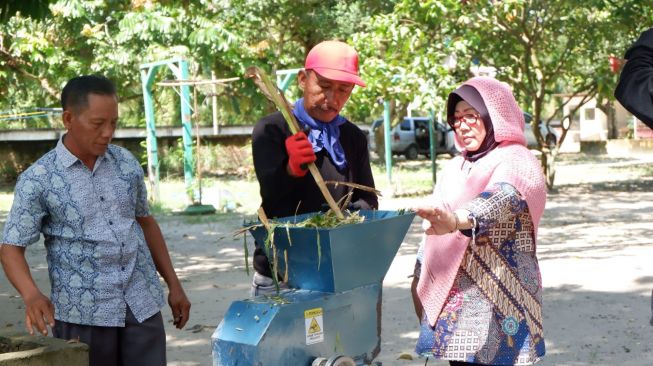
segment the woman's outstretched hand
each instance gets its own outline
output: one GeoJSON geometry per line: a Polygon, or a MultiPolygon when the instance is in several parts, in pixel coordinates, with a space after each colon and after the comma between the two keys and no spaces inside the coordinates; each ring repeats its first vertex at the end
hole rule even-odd
{"type": "Polygon", "coordinates": [[[453,232],[456,228],[456,223],[453,211],[451,211],[440,208],[428,207],[413,208],[417,215],[429,221],[431,226],[426,231],[426,235],[441,235],[453,232]]]}

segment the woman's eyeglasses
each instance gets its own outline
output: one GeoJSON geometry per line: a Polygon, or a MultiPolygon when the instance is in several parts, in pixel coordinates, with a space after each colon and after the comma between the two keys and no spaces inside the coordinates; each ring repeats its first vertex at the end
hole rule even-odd
{"type": "Polygon", "coordinates": [[[448,121],[448,123],[451,127],[455,129],[459,128],[462,122],[465,122],[468,127],[471,127],[476,125],[480,123],[481,120],[480,115],[471,114],[467,114],[460,117],[458,117],[452,116],[448,121]]]}

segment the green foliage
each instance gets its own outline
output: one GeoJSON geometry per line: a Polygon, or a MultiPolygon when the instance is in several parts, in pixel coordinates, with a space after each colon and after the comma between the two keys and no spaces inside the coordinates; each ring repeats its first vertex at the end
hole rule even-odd
{"type": "MultiPolygon", "coordinates": [[[[242,76],[247,66],[258,65],[270,70],[301,67],[306,52],[321,40],[335,38],[346,40],[350,35],[362,30],[373,15],[392,9],[392,1],[307,1],[201,0],[183,3],[161,0],[61,0],[51,2],[48,12],[42,17],[34,18],[14,13],[0,27],[0,83],[6,87],[0,95],[0,110],[8,109],[58,106],[59,91],[67,80],[79,74],[98,73],[104,74],[116,82],[121,100],[121,124],[125,126],[144,126],[139,64],[181,56],[191,62],[191,78],[210,78],[212,70],[218,78],[242,76]]],[[[241,80],[218,89],[218,119],[224,124],[251,124],[273,109],[258,92],[250,81],[241,80]]],[[[157,120],[160,124],[178,124],[178,97],[172,89],[154,85],[157,120]]],[[[210,99],[204,96],[212,90],[203,88],[199,92],[200,124],[211,124],[209,111],[210,99]]],[[[172,79],[170,72],[161,71],[156,80],[172,79]]]]}
{"type": "Polygon", "coordinates": [[[343,220],[339,218],[331,211],[327,211],[326,213],[319,213],[311,216],[300,222],[289,224],[281,224],[291,227],[306,227],[319,229],[320,228],[334,228],[345,225],[363,222],[364,218],[358,212],[348,213],[343,220]]]}
{"type": "MultiPolygon", "coordinates": [[[[381,115],[384,101],[392,101],[395,122],[409,107],[424,114],[441,111],[448,93],[471,75],[471,70],[478,65],[495,67],[499,78],[512,86],[522,108],[534,114],[533,120],[561,118],[562,104],[556,93],[597,95],[601,108],[610,103],[618,75],[609,71],[608,55],[621,56],[637,36],[653,22],[653,0],[589,0],[581,3],[571,0],[524,0],[482,1],[438,0],[303,0],[201,0],[180,2],[169,0],[63,0],[44,2],[10,0],[0,10],[0,85],[0,110],[58,106],[59,91],[68,79],[79,74],[103,73],[116,82],[121,100],[121,124],[125,126],[145,126],[139,64],[181,56],[190,62],[192,79],[200,79],[242,76],[247,66],[256,65],[268,71],[301,67],[306,54],[312,46],[325,39],[339,39],[354,44],[361,57],[361,72],[369,87],[355,89],[344,113],[350,120],[367,123],[381,115]]],[[[218,88],[218,120],[223,124],[251,124],[274,109],[249,80],[243,79],[218,88]]],[[[154,85],[157,124],[176,125],[180,119],[179,98],[173,88],[154,85]]],[[[202,125],[211,125],[210,88],[198,87],[196,119],[202,125]]],[[[161,70],[156,80],[172,79],[170,71],[161,70]]],[[[543,157],[550,155],[542,138],[543,157]]],[[[27,124],[7,124],[12,128],[25,128],[27,124]]],[[[290,96],[296,97],[300,91],[293,87],[290,96]]],[[[538,128],[533,128],[537,138],[541,139],[538,128]]],[[[32,127],[41,122],[29,122],[32,127]]]]}
{"type": "MultiPolygon", "coordinates": [[[[409,104],[425,113],[441,109],[444,100],[457,81],[445,64],[446,58],[454,53],[459,45],[459,41],[447,39],[442,35],[449,33],[451,24],[445,20],[448,14],[459,7],[459,1],[405,1],[397,3],[392,13],[378,15],[372,19],[369,30],[354,35],[354,42],[365,62],[363,69],[368,87],[351,98],[359,104],[366,105],[374,116],[380,116],[384,107],[377,101],[386,100],[393,100],[395,113],[401,115],[409,104]]],[[[398,121],[399,117],[392,120],[398,121]]]]}
{"type": "Polygon", "coordinates": [[[625,42],[632,42],[622,34],[614,34],[615,21],[612,2],[606,1],[591,1],[579,7],[577,2],[565,0],[528,0],[496,2],[491,6],[475,2],[461,8],[457,21],[457,34],[468,39],[470,50],[470,59],[476,59],[484,66],[494,66],[497,70],[497,77],[508,82],[513,86],[516,96],[524,109],[531,110],[536,120],[540,117],[544,103],[557,92],[594,93],[598,83],[609,81],[614,84],[616,77],[608,72],[607,54],[622,53],[625,42]]]}
{"type": "Polygon", "coordinates": [[[25,16],[36,18],[44,18],[48,13],[48,5],[49,1],[45,0],[4,0],[0,7],[0,22],[4,23],[10,19],[13,16],[19,13],[25,16]]]}
{"type": "MultiPolygon", "coordinates": [[[[497,68],[497,78],[510,83],[522,108],[533,114],[532,129],[540,147],[542,163],[549,188],[553,186],[555,174],[554,162],[560,145],[566,134],[566,129],[556,147],[550,150],[537,126],[538,121],[543,118],[548,125],[564,105],[554,100],[556,92],[587,96],[585,100],[595,97],[612,99],[612,95],[618,76],[609,71],[608,55],[614,54],[621,55],[633,41],[632,21],[636,19],[651,19],[653,2],[635,0],[615,2],[608,0],[585,1],[581,7],[575,0],[510,0],[490,4],[470,1],[461,7],[455,19],[457,26],[453,28],[455,35],[464,38],[468,44],[468,60],[477,60],[482,65],[497,68]],[[544,106],[556,103],[558,110],[552,112],[549,118],[544,118],[544,106]],[[630,11],[631,6],[636,7],[639,12],[630,11]]],[[[462,65],[472,65],[468,62],[462,65]]]]}
{"type": "Polygon", "coordinates": [[[150,214],[157,217],[166,215],[170,215],[173,211],[167,207],[161,202],[149,202],[149,206],[150,214]]]}
{"type": "MultiPolygon", "coordinates": [[[[653,12],[653,1],[628,0],[624,1],[594,0],[580,4],[576,1],[560,0],[459,1],[435,0],[420,1],[403,0],[397,3],[392,13],[375,16],[368,31],[355,34],[354,40],[366,57],[366,76],[371,88],[351,97],[371,106],[378,96],[395,102],[395,113],[400,115],[409,103],[426,112],[441,109],[444,99],[451,89],[472,76],[471,71],[478,66],[495,67],[498,79],[510,83],[522,108],[532,112],[534,124],[544,117],[545,106],[556,104],[555,93],[582,94],[610,99],[618,76],[609,71],[608,55],[621,55],[643,29],[635,30],[632,24],[651,24],[653,12]],[[455,68],[444,61],[456,59],[455,68]]],[[[544,166],[547,170],[554,159],[549,157],[558,153],[549,151],[538,128],[534,126],[533,130],[540,143],[544,166]]],[[[379,116],[381,107],[377,105],[374,113],[379,116]]],[[[553,111],[547,123],[560,111],[553,111]]]]}
{"type": "Polygon", "coordinates": [[[176,175],[183,176],[184,162],[184,151],[183,142],[182,138],[178,138],[175,144],[171,146],[167,149],[167,154],[164,154],[160,160],[159,165],[160,173],[164,176],[169,177],[173,177],[176,175]]]}

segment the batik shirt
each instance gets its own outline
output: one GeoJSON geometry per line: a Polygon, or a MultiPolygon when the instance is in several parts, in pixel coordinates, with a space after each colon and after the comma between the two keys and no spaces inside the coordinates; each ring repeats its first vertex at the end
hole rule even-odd
{"type": "Polygon", "coordinates": [[[512,185],[505,183],[498,183],[464,206],[477,221],[476,238],[468,246],[448,298],[433,328],[425,317],[422,322],[416,352],[422,355],[436,358],[492,365],[528,365],[537,362],[545,353],[542,324],[541,300],[542,296],[541,277],[536,256],[533,224],[526,202],[512,185]]]}
{"type": "Polygon", "coordinates": [[[15,188],[14,201],[5,226],[2,243],[25,247],[38,241],[40,233],[44,235],[51,289],[51,299],[55,308],[55,319],[76,324],[99,326],[124,326],[127,305],[131,310],[140,323],[157,313],[164,304],[162,289],[142,230],[135,217],[148,216],[147,195],[141,166],[131,153],[120,147],[111,144],[103,156],[98,157],[92,172],[60,142],[55,148],[43,156],[20,176],[15,188]]]}

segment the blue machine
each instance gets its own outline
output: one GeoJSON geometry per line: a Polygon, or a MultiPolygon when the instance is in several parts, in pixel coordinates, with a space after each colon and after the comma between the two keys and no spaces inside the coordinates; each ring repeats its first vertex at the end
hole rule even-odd
{"type": "MultiPolygon", "coordinates": [[[[363,223],[346,225],[331,229],[302,228],[279,226],[274,231],[274,241],[278,255],[280,268],[288,267],[288,284],[292,288],[272,297],[264,296],[233,302],[212,336],[213,366],[309,366],[318,357],[327,358],[337,355],[349,356],[359,365],[369,365],[380,351],[381,337],[382,281],[414,217],[412,212],[404,213],[392,211],[360,211],[365,218],[363,223]],[[285,252],[288,262],[284,264],[285,252]]],[[[257,228],[252,233],[258,242],[264,242],[268,232],[263,228],[257,228]]],[[[274,221],[291,222],[304,220],[309,214],[274,221]]]]}

